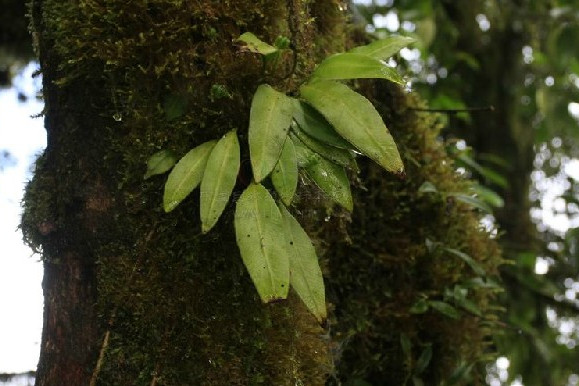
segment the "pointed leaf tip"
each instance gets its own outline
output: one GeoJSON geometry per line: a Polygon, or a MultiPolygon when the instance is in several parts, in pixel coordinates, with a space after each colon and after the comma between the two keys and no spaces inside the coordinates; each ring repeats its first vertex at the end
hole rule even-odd
{"type": "Polygon", "coordinates": [[[293,110],[293,104],[292,99],[274,89],[268,85],[260,85],[253,97],[250,113],[249,132],[249,143],[251,163],[255,181],[260,182],[273,170],[280,156],[291,123],[293,110]]]}
{"type": "Polygon", "coordinates": [[[210,141],[202,144],[189,151],[185,156],[180,159],[171,172],[168,177],[165,186],[163,200],[163,204],[165,212],[170,212],[200,184],[209,155],[217,141],[210,141]]]}
{"type": "Polygon", "coordinates": [[[240,166],[240,148],[237,136],[236,131],[232,130],[220,139],[213,149],[208,159],[204,175],[201,183],[200,206],[200,213],[203,233],[207,233],[216,223],[226,206],[228,202],[235,185],[240,166]]]}
{"type": "Polygon", "coordinates": [[[237,202],[235,214],[235,225],[236,239],[242,259],[263,302],[267,303],[287,298],[290,278],[288,253],[285,247],[286,240],[283,228],[283,222],[281,214],[275,202],[267,190],[261,184],[251,184],[246,189],[237,202]]]}

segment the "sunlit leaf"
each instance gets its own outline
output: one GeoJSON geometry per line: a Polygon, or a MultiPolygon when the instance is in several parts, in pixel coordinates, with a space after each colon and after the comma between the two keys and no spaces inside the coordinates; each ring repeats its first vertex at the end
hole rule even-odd
{"type": "Polygon", "coordinates": [[[290,265],[290,283],[293,288],[312,314],[321,322],[326,318],[325,292],[322,274],[314,247],[309,237],[298,222],[288,211],[283,205],[279,206],[284,220],[287,248],[288,246],[290,265]]]}
{"type": "Polygon", "coordinates": [[[260,85],[257,90],[253,98],[250,112],[249,133],[249,143],[251,163],[255,181],[259,182],[265,178],[274,168],[278,160],[289,130],[293,111],[293,104],[292,100],[284,94],[275,90],[268,85],[260,85]]]}
{"type": "Polygon", "coordinates": [[[340,136],[323,116],[313,108],[305,103],[294,99],[294,113],[293,117],[301,129],[310,136],[320,141],[332,146],[345,149],[353,149],[352,145],[340,136]]]}
{"type": "Polygon", "coordinates": [[[350,211],[353,209],[353,202],[348,177],[343,167],[335,164],[319,156],[319,160],[305,167],[306,173],[325,194],[334,201],[350,211]]]}
{"type": "Polygon", "coordinates": [[[348,150],[338,148],[324,144],[309,136],[300,129],[296,123],[292,123],[292,127],[293,131],[298,138],[311,150],[329,160],[339,165],[352,169],[356,169],[357,167],[354,155],[348,150]]]}
{"type": "Polygon", "coordinates": [[[266,189],[261,184],[250,184],[242,194],[237,203],[234,222],[237,242],[243,261],[262,300],[266,303],[287,298],[289,286],[289,260],[286,245],[287,241],[285,236],[282,216],[274,200],[266,189]]]}
{"type": "Polygon", "coordinates": [[[200,189],[200,213],[203,233],[208,232],[215,224],[226,206],[235,185],[240,165],[240,148],[236,132],[233,130],[224,135],[219,141],[212,150],[207,162],[200,189]]]}
{"type": "Polygon", "coordinates": [[[170,212],[200,184],[204,172],[208,157],[217,141],[209,141],[189,151],[175,166],[169,175],[164,189],[163,204],[165,212],[170,212]]]}
{"type": "Polygon", "coordinates": [[[367,45],[355,47],[348,52],[365,55],[378,60],[385,60],[397,53],[403,48],[416,41],[415,39],[403,36],[390,36],[383,39],[377,40],[367,45]]]}
{"type": "Polygon", "coordinates": [[[258,53],[264,55],[272,54],[278,51],[279,49],[266,43],[261,40],[252,33],[250,32],[245,32],[237,39],[247,44],[246,46],[250,52],[258,53]]]}
{"type": "Polygon", "coordinates": [[[312,79],[333,80],[339,80],[363,78],[377,78],[386,79],[399,84],[404,84],[404,81],[396,69],[390,67],[380,60],[364,55],[352,53],[341,53],[330,56],[318,65],[312,75],[312,79]]]}
{"type": "Polygon", "coordinates": [[[296,151],[292,140],[288,138],[285,142],[279,159],[271,174],[271,180],[274,187],[278,193],[283,203],[289,206],[291,203],[297,187],[298,177],[298,167],[296,157],[296,151]]]}
{"type": "Polygon", "coordinates": [[[402,173],[404,167],[395,143],[379,114],[374,107],[366,98],[340,83],[328,81],[322,81],[302,86],[301,95],[313,106],[332,124],[336,131],[364,154],[389,171],[396,173],[402,173]]]}
{"type": "Polygon", "coordinates": [[[147,163],[147,170],[144,179],[147,179],[154,175],[162,174],[168,171],[175,165],[176,161],[176,156],[172,151],[168,150],[161,150],[150,157],[147,163]]]}

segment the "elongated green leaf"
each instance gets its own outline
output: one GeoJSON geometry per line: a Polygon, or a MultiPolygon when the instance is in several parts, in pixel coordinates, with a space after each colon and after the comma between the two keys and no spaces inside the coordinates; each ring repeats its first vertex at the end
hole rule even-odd
{"type": "Polygon", "coordinates": [[[426,347],[422,352],[416,363],[416,365],[414,371],[415,374],[421,374],[428,366],[432,358],[432,347],[429,343],[426,347]]]}
{"type": "Polygon", "coordinates": [[[416,41],[415,39],[402,36],[389,36],[387,38],[375,41],[367,45],[353,48],[348,52],[369,56],[375,59],[382,60],[386,60],[403,48],[416,41]]]}
{"type": "Polygon", "coordinates": [[[326,80],[352,79],[361,78],[377,78],[386,79],[399,84],[404,84],[404,81],[396,69],[390,67],[380,60],[364,55],[352,53],[340,53],[329,57],[319,64],[313,73],[312,78],[326,80]]]}
{"type": "Polygon", "coordinates": [[[293,142],[289,139],[287,139],[283,147],[281,155],[271,175],[272,184],[278,193],[283,203],[289,206],[291,203],[297,187],[298,177],[298,171],[295,148],[293,142]]]}
{"type": "Polygon", "coordinates": [[[253,98],[250,112],[249,135],[249,143],[251,163],[255,181],[260,182],[272,171],[278,160],[289,129],[292,118],[293,108],[293,104],[292,99],[281,93],[275,90],[268,85],[260,85],[257,90],[253,98]]]}
{"type": "Polygon", "coordinates": [[[352,145],[340,136],[323,116],[310,106],[303,102],[294,99],[294,110],[293,117],[301,129],[310,136],[320,141],[332,146],[345,149],[352,149],[352,145]]]}
{"type": "Polygon", "coordinates": [[[251,184],[242,194],[237,203],[234,222],[237,242],[244,263],[257,290],[263,302],[267,303],[287,297],[289,286],[289,262],[282,216],[275,202],[267,190],[261,184],[251,184]]]}
{"type": "Polygon", "coordinates": [[[404,167],[395,143],[377,111],[368,100],[345,85],[336,82],[326,81],[322,81],[302,86],[301,95],[327,119],[341,136],[347,140],[363,153],[387,170],[396,173],[402,173],[404,167]]]}
{"type": "Polygon", "coordinates": [[[296,152],[296,158],[298,167],[303,168],[307,167],[319,161],[320,157],[306,146],[292,131],[289,136],[289,137],[293,144],[296,152]]]}
{"type": "Polygon", "coordinates": [[[212,150],[207,162],[200,189],[200,214],[203,234],[208,232],[215,224],[226,206],[235,185],[240,165],[240,149],[236,131],[232,130],[222,137],[212,150]]]}
{"type": "Polygon", "coordinates": [[[278,51],[278,49],[264,42],[258,38],[251,32],[246,32],[237,39],[245,43],[250,52],[258,53],[264,55],[272,54],[278,51]]]}
{"type": "Polygon", "coordinates": [[[451,192],[447,195],[454,197],[456,200],[472,206],[473,207],[481,210],[488,213],[492,213],[492,209],[489,205],[475,197],[463,193],[457,192],[451,192]]]}
{"type": "Polygon", "coordinates": [[[325,292],[323,279],[317,256],[314,248],[309,237],[298,222],[283,205],[280,205],[280,209],[284,223],[284,230],[288,240],[286,242],[289,253],[290,269],[290,283],[293,288],[312,314],[321,322],[326,318],[325,292]]]}
{"type": "Polygon", "coordinates": [[[201,181],[209,155],[217,141],[210,141],[202,144],[189,151],[175,166],[169,175],[164,189],[163,204],[165,212],[170,212],[198,186],[201,181]]]}
{"type": "Polygon", "coordinates": [[[338,148],[324,144],[309,136],[301,130],[295,122],[291,126],[296,136],[311,150],[329,160],[339,165],[356,170],[357,165],[353,154],[348,150],[338,148]]]}
{"type": "Polygon", "coordinates": [[[485,276],[486,274],[485,270],[472,259],[472,257],[467,254],[463,252],[453,248],[443,247],[444,250],[449,253],[459,258],[465,262],[477,275],[481,276],[485,276]]]}
{"type": "Polygon", "coordinates": [[[161,150],[150,157],[147,164],[147,170],[144,179],[147,179],[154,175],[162,174],[171,169],[175,165],[176,161],[176,156],[172,151],[168,150],[161,150]]]}
{"type": "Polygon", "coordinates": [[[335,164],[321,157],[320,156],[318,162],[312,163],[305,168],[307,174],[315,183],[327,196],[346,209],[351,211],[353,208],[353,202],[348,177],[343,167],[335,164]]]}
{"type": "Polygon", "coordinates": [[[431,307],[444,315],[449,317],[453,319],[457,319],[461,316],[458,310],[449,304],[441,301],[430,301],[428,302],[430,306],[431,307]]]}

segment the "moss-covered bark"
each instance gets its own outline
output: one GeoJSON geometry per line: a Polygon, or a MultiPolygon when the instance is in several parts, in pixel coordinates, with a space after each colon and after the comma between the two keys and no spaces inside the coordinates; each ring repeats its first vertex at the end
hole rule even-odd
{"type": "MultiPolygon", "coordinates": [[[[468,184],[455,174],[432,121],[409,112],[406,107],[419,102],[398,89],[366,82],[354,85],[375,102],[400,144],[408,175],[402,180],[362,163],[353,218],[332,207],[303,180],[311,194],[300,195],[298,211],[324,257],[329,286],[328,295],[336,310],[328,331],[323,329],[292,294],[287,302],[262,305],[237,252],[232,223],[232,202],[209,235],[201,235],[196,192],[168,215],[161,209],[164,176],[143,180],[147,158],[160,149],[171,149],[181,155],[196,145],[237,128],[244,150],[251,97],[259,83],[266,82],[291,95],[320,59],[347,46],[344,8],[339,2],[290,0],[249,2],[157,0],[144,1],[82,0],[78,1],[34,0],[31,7],[43,74],[48,148],[37,164],[36,175],[27,190],[22,228],[29,243],[43,253],[45,268],[45,317],[38,385],[290,385],[324,385],[327,379],[365,379],[376,384],[401,384],[411,376],[421,351],[431,343],[436,357],[424,373],[437,382],[447,377],[460,361],[471,363],[482,353],[486,332],[480,325],[490,320],[465,313],[455,321],[435,312],[413,315],[409,309],[422,296],[442,301],[446,289],[466,282],[474,276],[461,260],[426,247],[426,239],[468,253],[492,274],[498,261],[494,247],[471,208],[439,195],[418,193],[418,187],[427,179],[443,193],[468,189],[468,184]],[[293,52],[277,68],[264,67],[259,56],[241,50],[234,39],[247,30],[271,42],[280,34],[291,38],[293,52]],[[402,332],[415,345],[410,355],[402,354],[399,343],[402,332]]],[[[469,298],[485,313],[490,297],[488,289],[471,288],[469,298]]],[[[247,183],[248,167],[242,167],[236,188],[239,192],[247,183]]]]}
{"type": "MultiPolygon", "coordinates": [[[[321,51],[315,40],[328,32],[318,30],[313,18],[340,17],[337,3],[316,16],[316,8],[303,1],[273,2],[96,1],[72,2],[41,0],[33,2],[33,17],[44,80],[48,145],[27,192],[23,229],[30,243],[43,252],[45,267],[45,319],[38,385],[87,384],[92,380],[104,385],[139,384],[268,384],[323,384],[329,361],[322,329],[295,299],[279,304],[262,306],[244,268],[234,240],[230,205],[216,229],[202,238],[194,194],[169,215],[160,209],[164,177],[142,180],[147,158],[162,147],[183,154],[196,144],[219,137],[232,128],[239,129],[241,141],[245,142],[251,96],[259,83],[266,82],[291,93],[311,70],[321,51]],[[288,65],[264,71],[260,57],[241,50],[234,40],[247,30],[270,42],[282,34],[293,41],[298,55],[286,58],[288,65]]],[[[330,39],[341,45],[343,35],[330,39]]],[[[240,176],[238,190],[247,182],[240,176]]]]}

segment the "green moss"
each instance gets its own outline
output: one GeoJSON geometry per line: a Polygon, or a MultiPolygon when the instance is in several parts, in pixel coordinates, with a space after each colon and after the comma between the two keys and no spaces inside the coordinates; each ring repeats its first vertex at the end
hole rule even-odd
{"type": "MultiPolygon", "coordinates": [[[[330,271],[328,293],[336,308],[333,335],[337,345],[338,378],[348,383],[360,378],[375,385],[401,385],[409,383],[419,357],[428,344],[432,344],[433,359],[420,377],[432,385],[448,378],[461,363],[480,365],[488,349],[490,333],[488,327],[496,321],[489,303],[494,299],[493,290],[478,288],[469,290],[468,298],[481,310],[481,317],[465,311],[455,320],[431,309],[423,314],[414,314],[409,310],[422,297],[453,302],[444,296],[457,285],[467,287],[468,280],[476,276],[471,268],[455,257],[440,250],[428,250],[426,239],[466,252],[492,276],[501,262],[500,253],[496,243],[479,223],[481,217],[470,207],[437,194],[418,193],[419,188],[426,180],[435,185],[440,192],[468,191],[469,182],[457,174],[440,138],[435,116],[408,110],[413,106],[420,106],[421,102],[413,94],[406,94],[395,86],[377,85],[361,82],[363,92],[372,98],[396,140],[406,165],[406,176],[401,178],[385,173],[372,163],[361,163],[359,186],[355,191],[355,212],[344,230],[350,241],[345,242],[343,234],[332,231],[322,233],[321,238],[327,242],[326,251],[330,271]],[[409,338],[413,346],[410,358],[403,353],[400,341],[402,333],[409,338]]],[[[475,367],[468,384],[484,384],[484,366],[475,367]]]]}
{"type": "MultiPolygon", "coordinates": [[[[329,368],[328,343],[322,336],[324,331],[293,295],[286,303],[262,305],[240,258],[234,239],[231,202],[215,229],[208,236],[201,235],[196,192],[168,215],[161,210],[164,175],[143,180],[147,158],[163,147],[181,154],[200,143],[219,137],[234,127],[239,130],[241,142],[245,142],[251,97],[258,84],[266,81],[282,91],[293,91],[314,66],[315,54],[308,24],[299,21],[309,13],[303,1],[292,1],[292,20],[284,2],[194,2],[167,0],[126,2],[99,0],[82,0],[73,3],[45,0],[35,12],[37,32],[41,34],[40,50],[46,54],[47,125],[51,138],[47,152],[48,169],[40,169],[29,189],[23,226],[33,244],[43,247],[51,243],[33,230],[38,221],[46,216],[63,225],[62,232],[70,232],[71,243],[83,244],[98,267],[98,305],[102,328],[110,334],[98,376],[98,385],[142,384],[173,385],[219,385],[224,383],[243,385],[323,385],[329,368]],[[233,40],[248,30],[270,42],[280,35],[288,36],[301,53],[292,75],[282,77],[274,71],[264,74],[261,56],[242,52],[233,40]],[[58,179],[58,190],[41,182],[58,179]]],[[[48,260],[57,248],[44,249],[48,260]]]]}

